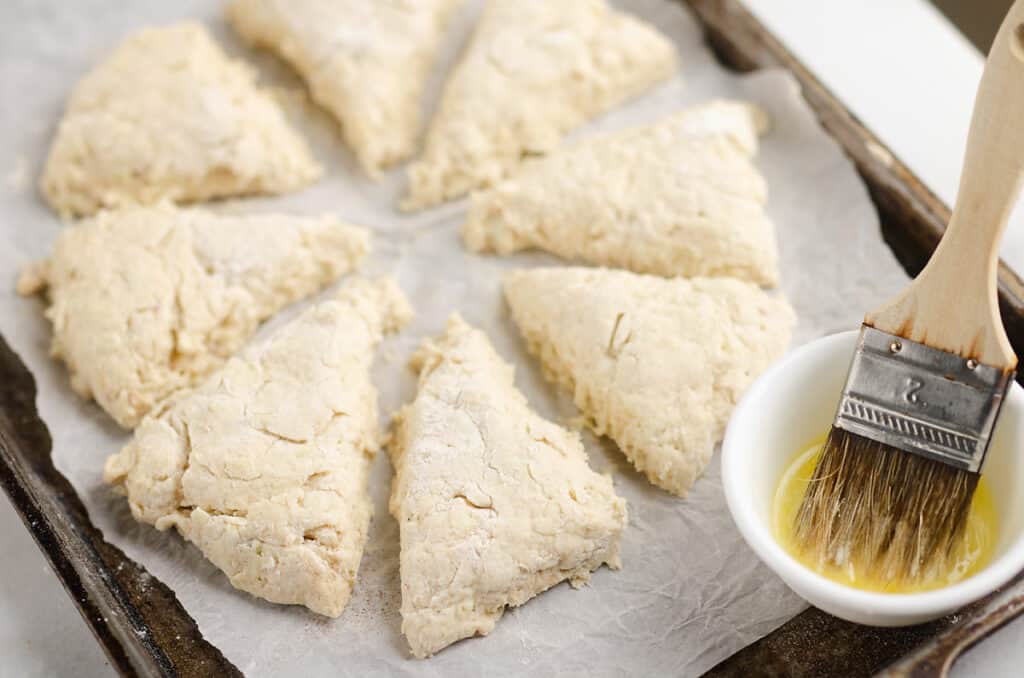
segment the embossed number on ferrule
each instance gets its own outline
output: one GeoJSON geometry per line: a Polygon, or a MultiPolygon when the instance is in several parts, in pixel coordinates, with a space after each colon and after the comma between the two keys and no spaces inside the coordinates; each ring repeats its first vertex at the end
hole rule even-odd
{"type": "Polygon", "coordinates": [[[923,381],[913,378],[908,378],[905,380],[906,386],[903,394],[903,398],[910,403],[924,408],[927,404],[919,399],[919,394],[924,385],[923,381]]]}

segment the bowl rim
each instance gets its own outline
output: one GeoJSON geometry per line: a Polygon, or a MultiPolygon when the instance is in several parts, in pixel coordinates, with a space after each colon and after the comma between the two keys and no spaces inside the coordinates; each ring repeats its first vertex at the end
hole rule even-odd
{"type": "MultiPolygon", "coordinates": [[[[790,555],[775,539],[770,530],[770,521],[761,520],[750,499],[751,493],[742,491],[748,486],[742,463],[745,453],[742,439],[750,435],[750,421],[756,421],[760,403],[772,394],[783,380],[789,366],[819,352],[836,353],[848,344],[850,356],[859,330],[851,330],[825,336],[811,341],[790,352],[760,376],[748,390],[734,410],[724,437],[722,447],[722,480],[727,503],[734,522],[747,543],[766,564],[800,595],[813,604],[818,600],[829,603],[828,607],[853,609],[872,617],[910,617],[930,614],[936,616],[979,599],[1003,585],[1024,568],[1024,529],[1014,537],[1004,553],[969,578],[942,588],[918,593],[890,593],[866,591],[835,582],[811,570],[790,555]]],[[[1024,389],[1014,381],[1004,404],[1007,408],[1024,409],[1024,389]]]]}

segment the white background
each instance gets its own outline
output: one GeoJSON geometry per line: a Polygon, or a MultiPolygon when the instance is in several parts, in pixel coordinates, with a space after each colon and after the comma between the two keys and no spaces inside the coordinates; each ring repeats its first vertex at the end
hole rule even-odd
{"type": "MultiPolygon", "coordinates": [[[[982,56],[925,0],[746,0],[751,9],[905,162],[944,200],[953,203],[973,97],[982,68],[982,56]]],[[[0,676],[99,676],[112,674],[108,663],[6,499],[0,499],[0,676]]],[[[1018,649],[1024,638],[1024,621],[1011,625],[972,651],[955,667],[954,675],[1017,676],[1024,650],[1018,649]]],[[[1003,255],[1017,270],[1024,270],[1024,226],[1019,209],[1004,244],[1003,255]]],[[[17,167],[0,167],[3,174],[19,171],[17,167]]]]}

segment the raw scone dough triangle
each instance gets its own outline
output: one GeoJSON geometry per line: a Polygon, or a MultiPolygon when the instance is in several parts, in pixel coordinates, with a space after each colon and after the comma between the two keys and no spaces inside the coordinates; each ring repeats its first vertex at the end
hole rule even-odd
{"type": "Polygon", "coordinates": [[[461,196],[474,189],[497,183],[526,156],[546,153],[556,148],[564,134],[586,121],[670,77],[677,69],[677,55],[673,44],[652,27],[628,15],[610,9],[604,0],[489,0],[466,53],[446,84],[439,108],[430,125],[422,158],[410,167],[410,195],[402,206],[410,210],[435,205],[461,196]]]}
{"type": "Polygon", "coordinates": [[[364,547],[372,510],[367,489],[368,472],[380,441],[376,391],[369,377],[375,348],[384,333],[397,330],[412,315],[406,301],[392,281],[373,283],[359,279],[348,283],[334,299],[311,308],[258,345],[231,360],[196,390],[179,394],[141,423],[130,443],[106,462],[105,481],[122,486],[135,518],[163,530],[174,527],[224,573],[235,587],[275,603],[301,604],[318,613],[337,617],[349,601],[364,547]]]}
{"type": "Polygon", "coordinates": [[[683,497],[706,466],[736,402],[755,377],[785,352],[796,317],[785,299],[772,296],[751,283],[725,278],[669,279],[606,269],[551,268],[512,272],[504,281],[505,297],[530,350],[540,358],[549,378],[568,388],[593,430],[614,440],[630,460],[654,484],[683,497]]]}
{"type": "Polygon", "coordinates": [[[367,173],[374,177],[385,167],[407,158],[414,153],[420,127],[421,97],[451,14],[465,0],[419,0],[398,2],[377,0],[234,0],[228,4],[228,17],[235,28],[248,42],[270,48],[290,62],[308,83],[313,99],[330,111],[342,126],[343,135],[367,173]]]}
{"type": "Polygon", "coordinates": [[[778,281],[778,255],[773,225],[765,214],[766,184],[750,159],[757,150],[757,135],[766,125],[765,113],[745,102],[716,101],[675,114],[653,125],[591,138],[542,158],[526,161],[514,176],[491,189],[474,194],[463,236],[470,250],[506,254],[528,248],[540,248],[567,259],[665,276],[730,276],[772,286],[778,281]]]}
{"type": "Polygon", "coordinates": [[[288,304],[312,294],[357,266],[369,248],[369,233],[329,217],[305,218],[280,215],[218,216],[205,211],[162,205],[102,212],[76,226],[62,230],[50,258],[23,271],[18,290],[24,294],[46,290],[51,304],[45,314],[53,323],[52,355],[63,360],[70,370],[72,388],[83,397],[93,399],[123,427],[133,428],[154,405],[176,390],[197,383],[245,343],[258,324],[288,304]]]}
{"type": "Polygon", "coordinates": [[[456,314],[441,337],[424,342],[412,361],[420,376],[417,398],[399,413],[389,450],[396,471],[389,508],[400,525],[401,552],[402,628],[416,657],[426,657],[462,638],[490,633],[506,606],[517,606],[566,578],[577,586],[603,563],[618,568],[620,537],[626,521],[626,503],[614,493],[611,479],[590,470],[579,436],[539,417],[513,384],[513,368],[500,359],[484,333],[468,326],[456,314]]]}
{"type": "Polygon", "coordinates": [[[228,196],[287,192],[311,183],[322,173],[304,141],[288,124],[278,104],[255,84],[255,72],[246,63],[228,58],[200,23],[185,22],[164,27],[144,29],[128,37],[75,87],[50,150],[40,185],[49,203],[62,214],[88,215],[104,207],[154,203],[164,198],[179,202],[194,202],[228,196]]]}

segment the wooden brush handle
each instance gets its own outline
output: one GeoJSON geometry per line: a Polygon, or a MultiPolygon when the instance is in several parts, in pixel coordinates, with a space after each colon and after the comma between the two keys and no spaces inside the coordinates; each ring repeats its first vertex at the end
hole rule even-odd
{"type": "Polygon", "coordinates": [[[999,242],[1021,188],[1024,171],[1024,0],[1017,0],[1009,11],[991,48],[976,98],[956,205],[945,234],[924,270],[901,295],[865,317],[866,325],[1002,369],[1015,368],[1017,360],[1006,336],[998,311],[997,280],[999,242]]]}

